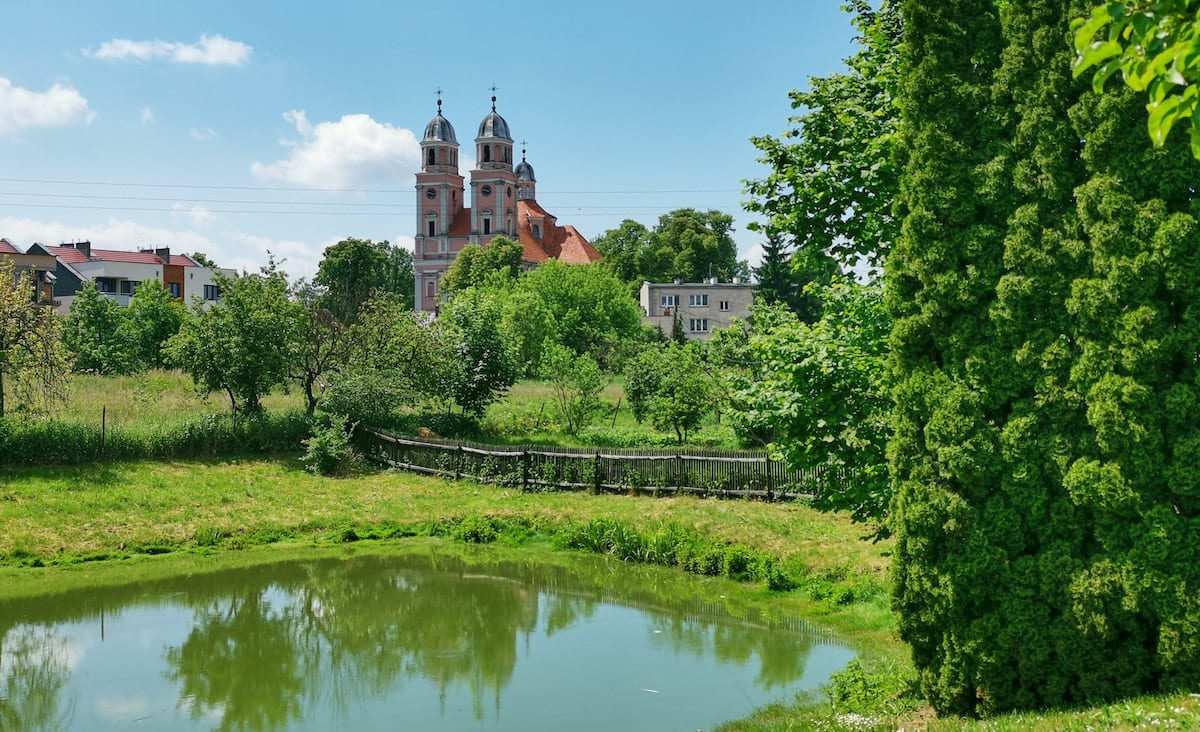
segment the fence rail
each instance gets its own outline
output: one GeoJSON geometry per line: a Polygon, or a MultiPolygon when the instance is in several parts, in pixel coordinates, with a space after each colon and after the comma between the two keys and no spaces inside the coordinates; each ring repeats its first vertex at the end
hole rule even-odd
{"type": "Polygon", "coordinates": [[[664,493],[749,498],[771,501],[812,497],[833,476],[822,470],[796,471],[762,451],[582,449],[533,446],[499,446],[457,441],[408,438],[368,429],[360,433],[359,440],[364,453],[373,460],[398,469],[520,487],[524,490],[583,490],[595,493],[614,492],[664,493]]]}

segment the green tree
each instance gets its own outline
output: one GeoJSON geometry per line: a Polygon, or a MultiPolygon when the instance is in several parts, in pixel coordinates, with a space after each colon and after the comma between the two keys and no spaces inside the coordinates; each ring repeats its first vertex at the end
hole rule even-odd
{"type": "Polygon", "coordinates": [[[886,446],[890,433],[890,397],[886,376],[887,342],[891,324],[883,308],[881,288],[841,281],[819,291],[824,300],[823,317],[809,325],[793,313],[778,306],[755,306],[753,331],[749,335],[745,357],[751,367],[742,372],[731,406],[731,416],[750,432],[774,434],[772,449],[796,469],[812,471],[820,476],[815,507],[848,512],[855,521],[871,523],[876,536],[886,535],[885,521],[892,492],[887,467],[886,446]]]}
{"type": "Polygon", "coordinates": [[[638,337],[642,315],[640,307],[627,288],[609,269],[598,263],[583,265],[567,265],[552,259],[524,275],[518,283],[518,290],[532,293],[538,297],[553,317],[553,340],[580,354],[589,354],[602,363],[613,342],[638,337]]]}
{"type": "Polygon", "coordinates": [[[783,304],[807,323],[815,322],[821,316],[821,294],[818,287],[808,287],[814,283],[827,287],[838,274],[839,268],[833,259],[822,252],[800,251],[789,253],[784,245],[777,240],[767,242],[764,246],[764,252],[760,265],[754,271],[757,282],[755,293],[758,302],[768,304],[783,304]]]}
{"type": "Polygon", "coordinates": [[[603,265],[610,269],[624,282],[634,287],[640,286],[643,279],[641,268],[641,261],[644,253],[650,246],[651,232],[640,223],[630,219],[624,219],[618,228],[606,231],[592,241],[593,246],[601,253],[603,265]]]}
{"type": "Polygon", "coordinates": [[[803,262],[812,262],[812,255],[831,256],[845,269],[865,264],[877,273],[900,231],[891,207],[898,193],[898,169],[894,160],[895,136],[900,117],[896,101],[903,27],[895,0],[872,3],[867,0],[850,0],[844,7],[852,13],[861,50],[846,61],[845,73],[810,78],[809,90],[790,92],[793,109],[804,111],[788,120],[792,126],[781,137],[763,136],[751,138],[771,172],[766,178],[746,182],[746,210],[764,216],[765,223],[752,222],[747,228],[765,233],[769,241],[791,242],[803,262]]]}
{"type": "Polygon", "coordinates": [[[733,216],[713,210],[703,212],[688,208],[674,210],[661,216],[640,259],[640,268],[642,279],[654,282],[665,282],[680,279],[686,282],[698,282],[710,276],[728,281],[740,272],[736,244],[733,239],[733,216]]]}
{"type": "Polygon", "coordinates": [[[158,280],[146,280],[139,285],[132,296],[126,315],[129,330],[135,345],[136,360],[140,368],[162,368],[166,366],[166,358],[162,349],[167,340],[178,332],[186,315],[186,307],[177,301],[158,280]]]}
{"type": "Polygon", "coordinates": [[[346,367],[351,349],[348,329],[333,314],[326,310],[297,303],[297,329],[295,345],[295,358],[289,363],[289,377],[299,383],[305,395],[307,414],[313,415],[330,380],[346,367]]]}
{"type": "Polygon", "coordinates": [[[1093,68],[1093,86],[1098,93],[1118,71],[1129,89],[1148,92],[1148,132],[1155,145],[1162,147],[1175,123],[1187,121],[1193,155],[1200,159],[1200,121],[1195,114],[1200,93],[1196,83],[1200,76],[1200,0],[1133,0],[1126,2],[1106,2],[1092,8],[1089,16],[1074,20],[1076,56],[1075,74],[1080,75],[1093,68]]]}
{"type": "Polygon", "coordinates": [[[287,276],[277,269],[273,261],[258,274],[244,274],[235,278],[217,277],[222,301],[206,309],[197,306],[185,321],[176,335],[169,339],[165,350],[172,361],[190,374],[197,385],[208,392],[221,391],[229,398],[232,412],[253,415],[262,411],[261,399],[273,388],[285,383],[296,354],[302,307],[289,299],[287,276]]]}
{"type": "Polygon", "coordinates": [[[689,434],[713,408],[713,386],[705,372],[701,345],[697,343],[681,344],[670,343],[647,347],[631,360],[626,369],[626,394],[637,422],[648,420],[659,430],[674,430],[678,444],[686,444],[689,434]]]}
{"type": "Polygon", "coordinates": [[[542,359],[540,376],[550,384],[559,418],[565,425],[568,434],[574,435],[589,424],[601,407],[600,393],[606,385],[606,381],[597,363],[588,354],[580,355],[565,347],[557,344],[549,344],[542,359]]]}
{"type": "Polygon", "coordinates": [[[888,307],[896,319],[891,342],[895,434],[888,450],[897,493],[891,522],[896,537],[892,600],[927,695],[939,710],[980,715],[1013,708],[1076,704],[1200,683],[1200,643],[1185,629],[1200,615],[1200,574],[1193,549],[1200,541],[1200,508],[1192,480],[1200,398],[1195,360],[1200,338],[1193,311],[1200,264],[1200,233],[1193,193],[1200,166],[1172,139],[1156,151],[1139,131],[1145,115],[1132,90],[1092,95],[1072,76],[1068,23],[1084,6],[1047,0],[927,3],[911,0],[903,4],[908,68],[902,94],[904,171],[901,184],[902,235],[888,262],[888,307]]]}
{"type": "Polygon", "coordinates": [[[499,300],[484,289],[472,288],[453,297],[439,317],[452,352],[451,367],[447,373],[446,393],[458,404],[464,413],[477,417],[482,416],[488,405],[500,398],[520,375],[520,365],[504,332],[497,327],[502,315],[499,300]]]}
{"type": "Polygon", "coordinates": [[[358,309],[375,292],[395,294],[412,305],[414,282],[411,252],[385,241],[377,242],[349,237],[326,249],[313,283],[325,291],[319,299],[319,306],[329,311],[343,323],[351,323],[357,317],[358,309]]]}
{"type": "Polygon", "coordinates": [[[461,250],[443,277],[440,284],[442,291],[452,294],[462,291],[470,287],[481,285],[495,273],[503,273],[504,278],[510,281],[515,280],[520,274],[524,249],[520,242],[501,236],[495,236],[486,246],[468,245],[461,250]]]}
{"type": "Polygon", "coordinates": [[[129,326],[125,311],[113,300],[101,294],[93,280],[86,280],[71,303],[70,311],[63,322],[63,341],[68,350],[74,355],[74,371],[107,375],[132,373],[140,369],[136,340],[129,326]]]}
{"type": "Polygon", "coordinates": [[[0,419],[7,413],[7,395],[11,393],[17,405],[32,411],[47,411],[57,402],[64,401],[72,361],[62,341],[62,324],[50,307],[36,304],[34,283],[27,273],[18,274],[12,257],[0,256],[0,419]]]}

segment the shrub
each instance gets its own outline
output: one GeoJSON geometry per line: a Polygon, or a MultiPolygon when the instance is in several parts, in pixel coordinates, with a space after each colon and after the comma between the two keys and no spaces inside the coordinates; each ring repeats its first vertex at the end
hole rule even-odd
{"type": "Polygon", "coordinates": [[[339,424],[331,424],[327,426],[316,428],[311,437],[303,441],[305,451],[300,460],[307,470],[315,474],[328,476],[343,475],[350,471],[357,461],[357,455],[350,444],[350,429],[339,424]]]}

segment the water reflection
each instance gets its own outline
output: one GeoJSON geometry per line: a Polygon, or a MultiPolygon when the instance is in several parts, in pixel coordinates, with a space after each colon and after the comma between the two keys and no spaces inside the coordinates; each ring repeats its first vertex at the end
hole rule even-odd
{"type": "Polygon", "coordinates": [[[696,596],[696,583],[666,572],[588,561],[569,566],[546,566],[528,562],[424,554],[320,559],[267,565],[0,604],[0,730],[103,730],[148,722],[153,729],[210,729],[267,732],[279,730],[429,728],[547,729],[696,728],[747,714],[755,707],[819,683],[853,656],[853,651],[827,637],[750,618],[725,618],[717,600],[696,596]]]}

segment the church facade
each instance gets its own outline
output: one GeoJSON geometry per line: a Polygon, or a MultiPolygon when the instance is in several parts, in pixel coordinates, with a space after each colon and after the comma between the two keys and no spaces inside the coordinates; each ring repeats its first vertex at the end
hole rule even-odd
{"type": "Polygon", "coordinates": [[[513,165],[513,142],[507,122],[496,110],[496,99],[493,95],[491,112],[481,121],[475,141],[475,168],[469,172],[469,181],[460,174],[458,164],[459,145],[452,125],[443,115],[439,96],[437,114],[427,125],[420,145],[422,165],[416,176],[417,222],[413,257],[416,310],[436,314],[441,301],[440,280],[459,252],[469,244],[485,246],[496,236],[505,236],[523,244],[523,266],[530,268],[553,258],[569,264],[584,264],[600,260],[600,254],[575,227],[558,225],[557,219],[536,202],[536,176],[524,153],[519,164],[513,165]],[[471,188],[468,202],[467,185],[471,188]]]}

